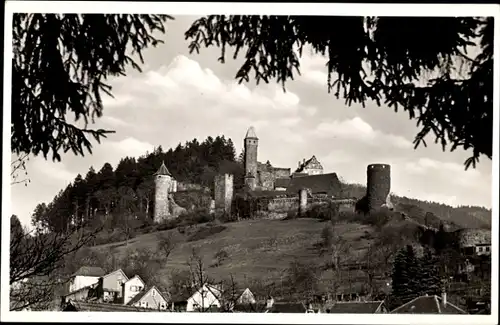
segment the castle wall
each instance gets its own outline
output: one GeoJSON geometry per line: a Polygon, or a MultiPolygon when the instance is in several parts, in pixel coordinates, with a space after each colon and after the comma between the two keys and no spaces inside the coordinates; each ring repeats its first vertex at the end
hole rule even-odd
{"type": "Polygon", "coordinates": [[[171,177],[167,175],[156,175],[155,178],[155,194],[154,217],[154,222],[160,222],[166,218],[170,217],[169,208],[169,191],[171,187],[171,177]]]}
{"type": "Polygon", "coordinates": [[[289,168],[274,168],[274,177],[277,178],[287,178],[291,176],[291,169],[289,168]]]}
{"type": "Polygon", "coordinates": [[[302,216],[304,215],[307,209],[308,197],[307,189],[301,189],[299,192],[299,215],[302,216]]]}
{"type": "Polygon", "coordinates": [[[233,198],[234,183],[233,182],[233,175],[227,174],[222,175],[217,175],[215,178],[214,190],[215,210],[223,211],[229,214],[231,213],[231,206],[233,198]]]}
{"type": "Polygon", "coordinates": [[[367,199],[368,207],[369,211],[373,211],[378,209],[387,202],[387,198],[390,193],[391,176],[390,173],[390,165],[384,164],[372,164],[367,166],[367,199]]]}
{"type": "Polygon", "coordinates": [[[262,189],[263,190],[273,190],[274,188],[274,176],[272,172],[263,171],[259,171],[258,180],[259,178],[259,185],[262,189]]]}
{"type": "Polygon", "coordinates": [[[299,205],[299,201],[298,196],[294,196],[296,197],[284,198],[278,198],[269,200],[267,207],[268,211],[273,212],[285,212],[298,209],[299,205]]]}
{"type": "Polygon", "coordinates": [[[257,185],[257,178],[250,175],[250,176],[245,177],[245,185],[250,191],[254,191],[256,189],[257,185]]]}
{"type": "Polygon", "coordinates": [[[195,184],[183,182],[176,182],[176,191],[186,191],[197,190],[210,191],[210,189],[198,184],[195,184]]]}

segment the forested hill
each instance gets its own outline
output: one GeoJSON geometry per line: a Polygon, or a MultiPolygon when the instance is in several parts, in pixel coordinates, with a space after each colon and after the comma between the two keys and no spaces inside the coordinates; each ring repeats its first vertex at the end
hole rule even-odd
{"type": "MultiPolygon", "coordinates": [[[[491,225],[492,211],[483,207],[473,206],[464,206],[454,207],[441,203],[420,200],[403,196],[391,195],[391,200],[397,210],[405,213],[417,221],[423,224],[427,223],[431,226],[438,227],[441,220],[453,229],[461,228],[483,228],[490,229],[491,225]]],[[[366,192],[366,187],[359,184],[344,184],[342,196],[359,198],[364,196],[366,192]]]]}
{"type": "MultiPolygon", "coordinates": [[[[154,187],[153,175],[164,161],[174,178],[180,182],[195,184],[212,187],[214,176],[218,173],[224,173],[243,174],[242,167],[236,160],[235,148],[231,139],[227,139],[223,136],[209,137],[200,143],[196,138],[165,152],[161,146],[137,159],[129,157],[122,158],[114,170],[110,163],[105,163],[97,173],[92,166],[85,176],[77,175],[73,182],[64,189],[60,191],[48,205],[44,203],[38,204],[32,216],[32,224],[53,232],[66,231],[71,225],[90,220],[97,225],[103,222],[102,215],[112,215],[112,220],[106,217],[107,228],[112,228],[133,216],[133,222],[150,222],[152,210],[154,187]]],[[[235,178],[236,187],[241,178],[235,178]]]]}
{"type": "MultiPolygon", "coordinates": [[[[38,204],[32,216],[33,225],[55,232],[67,231],[72,225],[83,223],[95,226],[104,226],[108,229],[116,229],[123,225],[139,227],[152,223],[154,184],[153,175],[164,161],[174,178],[180,182],[212,187],[214,176],[219,173],[230,173],[235,175],[235,188],[241,187],[243,182],[243,168],[241,161],[237,161],[233,141],[222,136],[206,138],[201,144],[196,138],[165,152],[161,146],[138,158],[124,157],[118,164],[114,170],[110,163],[105,163],[97,173],[92,166],[85,176],[78,175],[70,185],[60,191],[48,205],[44,203],[38,204]]],[[[392,199],[398,210],[406,213],[420,222],[438,223],[442,220],[457,228],[491,227],[491,211],[480,207],[460,207],[456,208],[443,204],[418,200],[410,198],[393,196],[392,199]]],[[[344,184],[344,197],[362,198],[366,191],[366,187],[355,184],[344,184]]]]}

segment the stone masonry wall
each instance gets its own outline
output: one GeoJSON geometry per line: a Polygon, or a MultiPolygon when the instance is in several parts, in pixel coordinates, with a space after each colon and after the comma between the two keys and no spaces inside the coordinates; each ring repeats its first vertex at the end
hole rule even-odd
{"type": "Polygon", "coordinates": [[[166,175],[157,175],[155,178],[155,194],[154,217],[154,222],[160,222],[166,218],[168,218],[170,214],[169,211],[169,190],[171,186],[171,177],[166,175]]]}
{"type": "Polygon", "coordinates": [[[231,206],[233,198],[234,185],[233,180],[233,175],[227,174],[222,175],[217,175],[215,178],[214,191],[215,209],[220,211],[224,211],[230,214],[231,212],[231,206]]]}

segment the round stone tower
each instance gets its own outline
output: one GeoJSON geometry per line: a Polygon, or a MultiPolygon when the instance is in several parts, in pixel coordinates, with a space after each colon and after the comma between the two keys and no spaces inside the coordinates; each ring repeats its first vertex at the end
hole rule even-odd
{"type": "Polygon", "coordinates": [[[377,210],[383,206],[387,202],[390,191],[391,177],[390,173],[391,167],[387,164],[370,164],[367,168],[367,192],[366,196],[367,200],[367,208],[371,211],[377,210]]]}
{"type": "Polygon", "coordinates": [[[154,174],[155,190],[154,218],[154,222],[160,222],[166,218],[170,217],[169,208],[169,191],[172,185],[172,176],[163,162],[158,171],[154,174]]]}
{"type": "Polygon", "coordinates": [[[245,153],[244,160],[245,178],[245,182],[248,187],[252,190],[254,190],[256,186],[257,172],[257,165],[258,139],[256,135],[255,130],[252,125],[248,130],[245,137],[244,142],[244,147],[245,153]]]}

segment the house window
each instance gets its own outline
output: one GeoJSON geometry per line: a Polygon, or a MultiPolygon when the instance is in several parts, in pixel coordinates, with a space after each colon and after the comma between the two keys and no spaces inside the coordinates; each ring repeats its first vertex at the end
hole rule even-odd
{"type": "Polygon", "coordinates": [[[482,252],[483,250],[482,246],[481,248],[480,246],[478,249],[479,252],[482,252]]]}
{"type": "Polygon", "coordinates": [[[156,293],[156,292],[154,289],[152,292],[152,296],[155,297],[156,293]]]}
{"type": "Polygon", "coordinates": [[[490,251],[490,247],[485,247],[486,252],[489,252],[490,251]]]}

